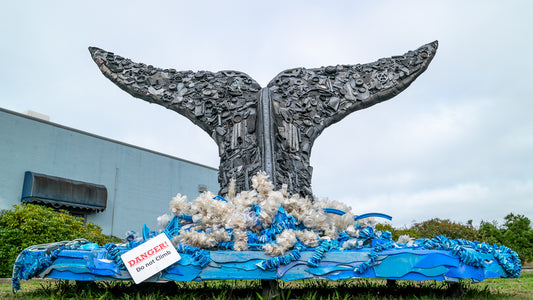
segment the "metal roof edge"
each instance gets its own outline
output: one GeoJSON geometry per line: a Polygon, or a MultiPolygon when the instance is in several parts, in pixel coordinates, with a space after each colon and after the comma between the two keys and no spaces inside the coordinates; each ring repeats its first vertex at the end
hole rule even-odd
{"type": "Polygon", "coordinates": [[[170,155],[160,152],[134,145],[101,136],[84,131],[49,121],[37,118],[24,114],[16,112],[0,107],[0,111],[20,117],[28,119],[34,121],[42,123],[62,129],[71,131],[85,135],[102,140],[125,146],[137,149],[143,151],[162,156],[181,161],[199,166],[218,171],[218,169],[213,167],[202,164],[170,155]]]}

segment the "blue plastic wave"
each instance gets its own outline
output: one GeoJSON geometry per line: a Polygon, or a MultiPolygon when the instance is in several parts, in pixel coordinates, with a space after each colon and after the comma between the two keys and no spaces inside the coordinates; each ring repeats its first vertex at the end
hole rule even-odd
{"type": "Polygon", "coordinates": [[[46,268],[50,266],[53,262],[58,257],[62,250],[67,250],[76,249],[85,244],[90,243],[90,242],[84,239],[80,239],[68,242],[61,242],[39,245],[29,247],[20,253],[14,263],[12,277],[12,283],[13,293],[20,289],[20,279],[29,279],[40,273],[46,268]]]}
{"type": "Polygon", "coordinates": [[[189,215],[182,214],[179,218],[180,220],[184,220],[184,221],[189,223],[193,223],[193,221],[192,216],[187,216],[189,215]]]}
{"type": "Polygon", "coordinates": [[[338,241],[329,239],[324,239],[326,240],[323,240],[319,247],[317,247],[313,254],[313,255],[308,261],[308,265],[310,266],[317,267],[321,260],[326,256],[326,252],[331,250],[334,249],[338,249],[339,245],[338,241]]]}
{"type": "Polygon", "coordinates": [[[354,217],[354,221],[358,221],[358,220],[370,217],[377,217],[384,218],[390,220],[392,220],[392,217],[388,215],[380,213],[366,213],[368,214],[364,214],[354,217]]]}
{"type": "Polygon", "coordinates": [[[228,200],[227,200],[221,196],[220,195],[216,195],[218,196],[213,197],[213,199],[225,202],[228,202],[228,200]]]}
{"type": "Polygon", "coordinates": [[[292,251],[288,254],[283,256],[273,257],[267,260],[264,260],[257,264],[256,265],[263,270],[269,270],[277,268],[282,265],[286,265],[294,261],[298,260],[301,256],[300,251],[306,247],[300,242],[298,242],[295,246],[293,251],[292,251]]]}
{"type": "Polygon", "coordinates": [[[328,213],[331,213],[342,216],[342,215],[346,214],[346,212],[338,209],[330,208],[324,208],[323,210],[328,213]]]}
{"type": "MultiPolygon", "coordinates": [[[[218,250],[210,250],[179,244],[175,246],[182,259],[150,280],[175,280],[179,281],[229,279],[273,279],[294,280],[308,278],[326,278],[334,280],[359,277],[410,280],[426,280],[431,279],[453,281],[468,278],[477,281],[494,277],[520,277],[521,265],[517,253],[506,247],[460,239],[452,240],[444,236],[416,240],[412,245],[399,244],[393,241],[390,232],[383,232],[356,224],[357,234],[351,235],[346,232],[337,232],[336,237],[319,239],[319,246],[311,248],[299,241],[283,255],[275,257],[267,257],[262,249],[265,244],[276,243],[277,236],[285,230],[305,230],[301,222],[286,212],[283,207],[279,207],[270,226],[264,228],[258,233],[247,231],[249,251],[233,251],[234,241],[218,242],[218,250]]],[[[120,256],[127,251],[139,245],[160,232],[151,231],[145,224],[142,231],[142,241],[132,231],[124,244],[107,244],[102,247],[84,240],[33,246],[22,251],[14,264],[12,281],[14,291],[20,288],[20,279],[29,279],[36,276],[72,280],[132,280],[120,256]]],[[[171,219],[163,232],[171,239],[178,236],[184,222],[192,224],[192,217],[183,215],[171,219]]],[[[370,216],[391,218],[387,215],[372,213],[358,216],[355,220],[370,216]]],[[[252,215],[259,216],[261,206],[252,206],[252,215]]],[[[325,212],[343,215],[343,211],[327,208],[325,212]]],[[[228,234],[233,237],[233,230],[227,229],[228,234]]]]}

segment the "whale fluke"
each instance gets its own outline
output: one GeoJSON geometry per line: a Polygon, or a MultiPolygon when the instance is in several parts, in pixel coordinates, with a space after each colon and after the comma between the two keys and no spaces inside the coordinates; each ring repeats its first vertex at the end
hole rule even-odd
{"type": "Polygon", "coordinates": [[[207,71],[180,71],[158,68],[133,61],[95,47],[89,47],[90,54],[104,75],[119,87],[133,96],[178,112],[208,133],[218,145],[220,158],[219,181],[221,188],[219,194],[226,195],[231,178],[235,178],[238,191],[250,189],[252,176],[261,170],[268,174],[277,188],[287,185],[288,192],[312,197],[311,183],[312,169],[309,162],[313,143],[326,127],[339,121],[351,113],[390,99],[405,89],[421,74],[425,71],[435,55],[438,45],[436,41],[402,55],[379,59],[375,62],[364,64],[330,66],[310,69],[298,68],[282,71],[264,89],[247,74],[236,71],[220,71],[215,73],[207,71]]]}

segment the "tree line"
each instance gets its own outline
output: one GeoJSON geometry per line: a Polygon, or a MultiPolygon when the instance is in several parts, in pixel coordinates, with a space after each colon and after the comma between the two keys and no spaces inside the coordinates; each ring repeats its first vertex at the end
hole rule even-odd
{"type": "Polygon", "coordinates": [[[391,232],[394,240],[396,240],[402,235],[408,235],[413,238],[431,238],[437,235],[443,235],[453,239],[458,239],[460,238],[475,241],[486,242],[492,244],[504,245],[517,252],[521,260],[522,264],[533,261],[533,230],[531,220],[523,215],[510,213],[504,217],[504,223],[500,225],[495,221],[490,222],[482,221],[478,228],[474,227],[472,220],[470,220],[465,224],[458,223],[447,219],[434,218],[423,222],[415,223],[408,227],[400,228],[395,228],[389,224],[377,224],[376,229],[391,232]]]}

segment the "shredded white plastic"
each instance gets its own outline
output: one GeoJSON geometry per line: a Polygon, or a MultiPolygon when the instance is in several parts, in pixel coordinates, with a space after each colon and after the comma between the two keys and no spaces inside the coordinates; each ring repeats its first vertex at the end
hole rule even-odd
{"type": "MultiPolygon", "coordinates": [[[[305,229],[293,230],[287,229],[277,234],[275,240],[262,246],[265,253],[275,256],[281,255],[294,246],[298,240],[308,247],[317,247],[319,239],[330,238],[337,238],[339,232],[345,231],[350,237],[358,238],[358,231],[355,226],[354,217],[349,206],[337,201],[304,198],[297,194],[289,195],[285,184],[280,190],[274,190],[274,186],[265,172],[260,172],[252,178],[252,190],[236,193],[235,181],[231,180],[225,200],[213,199],[216,195],[208,191],[203,193],[192,201],[187,201],[187,197],[177,194],[170,203],[170,214],[180,217],[184,215],[192,217],[192,224],[182,221],[182,226],[178,236],[173,239],[174,244],[180,243],[208,249],[216,247],[222,242],[233,242],[233,249],[239,251],[248,250],[248,231],[259,236],[262,230],[270,227],[281,207],[289,215],[297,219],[297,225],[305,229]],[[325,212],[323,208],[332,208],[346,212],[343,216],[325,212]]],[[[164,215],[158,218],[159,225],[163,227],[170,221],[171,215],[164,215]]],[[[349,249],[361,246],[349,239],[342,247],[349,249]]],[[[368,222],[357,222],[363,226],[368,222]]]]}

